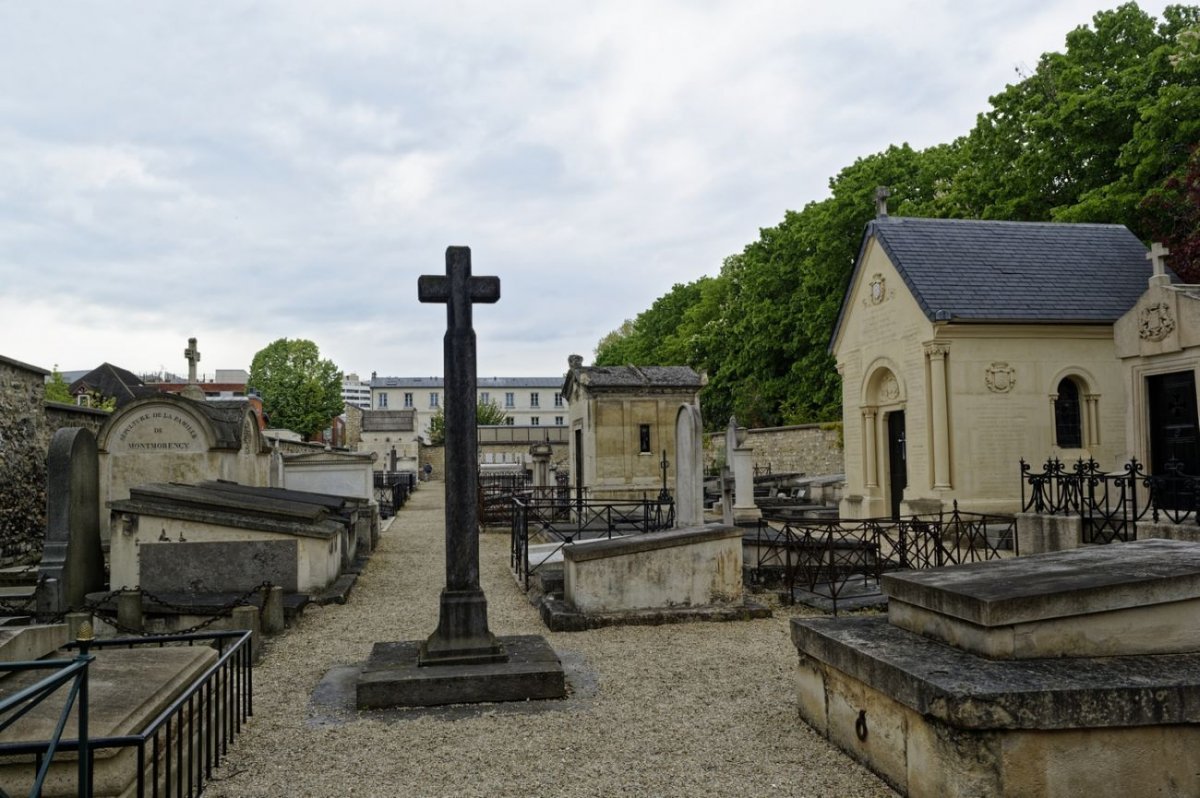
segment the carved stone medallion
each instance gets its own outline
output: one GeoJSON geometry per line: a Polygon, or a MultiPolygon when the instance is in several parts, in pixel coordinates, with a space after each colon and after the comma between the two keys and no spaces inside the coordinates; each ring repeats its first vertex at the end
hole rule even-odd
{"type": "Polygon", "coordinates": [[[1142,339],[1155,342],[1164,340],[1175,328],[1175,322],[1172,316],[1169,304],[1165,302],[1158,302],[1149,305],[1142,309],[1140,316],[1139,334],[1142,339]]]}
{"type": "Polygon", "coordinates": [[[1008,393],[1015,385],[1015,370],[1005,362],[993,362],[986,370],[985,381],[989,390],[995,393],[1008,393]]]}
{"type": "Polygon", "coordinates": [[[889,298],[895,292],[889,292],[886,285],[886,278],[880,273],[875,273],[871,278],[868,284],[868,295],[863,301],[864,306],[875,305],[880,304],[889,298]]]}
{"type": "Polygon", "coordinates": [[[894,375],[890,375],[885,378],[880,386],[880,395],[882,400],[887,401],[893,401],[899,398],[900,392],[898,383],[894,375]]]}

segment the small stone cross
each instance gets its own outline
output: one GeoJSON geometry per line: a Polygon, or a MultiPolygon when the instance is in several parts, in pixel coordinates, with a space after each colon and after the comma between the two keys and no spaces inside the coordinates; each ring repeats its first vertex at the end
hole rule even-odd
{"type": "Polygon", "coordinates": [[[880,186],[875,189],[874,197],[876,208],[876,217],[883,218],[888,216],[888,206],[887,201],[891,194],[890,188],[884,186],[880,186]]]}
{"type": "Polygon", "coordinates": [[[197,348],[197,339],[193,337],[188,339],[188,347],[184,352],[184,357],[189,361],[189,374],[188,381],[193,384],[197,382],[197,364],[200,360],[200,354],[197,348]]]}
{"type": "Polygon", "coordinates": [[[1146,258],[1152,261],[1153,265],[1153,276],[1163,276],[1166,274],[1165,269],[1165,257],[1171,252],[1159,242],[1154,242],[1151,247],[1150,251],[1146,254],[1146,258]]]}

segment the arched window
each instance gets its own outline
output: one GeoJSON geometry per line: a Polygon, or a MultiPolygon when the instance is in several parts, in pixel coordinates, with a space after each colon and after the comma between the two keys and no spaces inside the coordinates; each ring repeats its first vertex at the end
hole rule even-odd
{"type": "Polygon", "coordinates": [[[1061,448],[1082,448],[1083,444],[1080,391],[1077,383],[1070,378],[1063,378],[1057,387],[1057,398],[1054,403],[1055,415],[1055,434],[1057,445],[1061,448]]]}

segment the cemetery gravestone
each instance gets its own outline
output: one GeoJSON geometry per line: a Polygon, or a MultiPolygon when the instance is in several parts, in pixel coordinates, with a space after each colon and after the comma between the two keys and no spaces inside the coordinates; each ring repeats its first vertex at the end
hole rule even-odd
{"type": "Polygon", "coordinates": [[[41,615],[55,615],[82,605],[87,593],[102,590],[105,584],[104,561],[100,537],[98,462],[96,442],[91,432],[77,427],[57,430],[51,441],[47,461],[47,528],[37,592],[37,610],[41,615]]]}

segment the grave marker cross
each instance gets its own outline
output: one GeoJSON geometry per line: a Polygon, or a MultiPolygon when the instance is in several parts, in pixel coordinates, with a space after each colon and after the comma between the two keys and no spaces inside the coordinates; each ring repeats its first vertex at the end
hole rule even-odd
{"type": "Polygon", "coordinates": [[[1152,261],[1153,275],[1158,276],[1165,275],[1165,256],[1169,255],[1170,251],[1159,242],[1154,242],[1150,250],[1146,255],[1146,259],[1152,261]]]}
{"type": "Polygon", "coordinates": [[[184,352],[184,357],[188,360],[189,366],[189,383],[197,383],[197,364],[200,360],[200,354],[197,347],[197,338],[188,338],[188,348],[184,352]]]}
{"type": "Polygon", "coordinates": [[[472,277],[470,251],[468,247],[449,247],[446,252],[446,276],[423,275],[418,278],[418,295],[421,302],[447,304],[447,331],[444,337],[445,413],[446,585],[441,595],[439,621],[436,631],[422,644],[419,656],[420,665],[452,665],[505,660],[504,652],[488,629],[486,599],[479,584],[478,517],[476,365],[476,341],[472,323],[472,303],[496,303],[501,295],[499,277],[472,277]]]}

